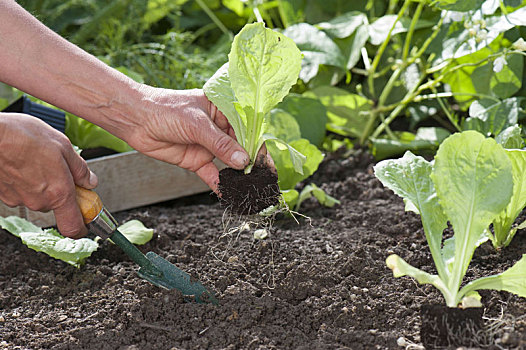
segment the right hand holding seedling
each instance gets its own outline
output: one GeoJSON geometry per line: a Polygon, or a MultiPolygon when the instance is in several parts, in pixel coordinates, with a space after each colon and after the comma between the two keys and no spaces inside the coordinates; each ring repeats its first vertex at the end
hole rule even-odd
{"type": "Polygon", "coordinates": [[[74,238],[78,238],[87,234],[80,211],[76,203],[75,190],[75,184],[88,189],[93,189],[97,184],[97,177],[89,169],[86,162],[76,153],[67,137],[38,119],[28,115],[13,113],[0,113],[0,200],[11,207],[23,205],[32,210],[41,211],[53,210],[58,228],[62,235],[74,238]]]}

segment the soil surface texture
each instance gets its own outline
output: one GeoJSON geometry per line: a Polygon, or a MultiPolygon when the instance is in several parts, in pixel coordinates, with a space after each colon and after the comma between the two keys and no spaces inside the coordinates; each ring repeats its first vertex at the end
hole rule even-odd
{"type": "MultiPolygon", "coordinates": [[[[411,277],[395,278],[385,264],[387,255],[396,253],[413,265],[435,274],[419,217],[405,212],[402,200],[381,185],[374,177],[370,158],[359,151],[347,158],[328,157],[322,164],[319,171],[304,184],[315,183],[342,203],[332,208],[321,207],[313,200],[306,200],[300,211],[311,220],[297,216],[299,222],[282,214],[268,228],[268,239],[254,240],[254,227],[235,230],[239,219],[224,214],[224,210],[214,198],[208,194],[146,207],[116,214],[118,221],[137,219],[155,229],[156,237],[140,249],[145,252],[154,251],[198,279],[218,295],[220,306],[187,303],[177,291],[162,290],[140,279],[135,273],[136,267],[115,245],[106,242],[78,269],[27,248],[15,237],[0,229],[0,349],[287,349],[420,349],[420,305],[425,304],[444,304],[443,298],[433,287],[418,285],[411,277]]],[[[526,300],[505,292],[481,291],[486,331],[475,348],[502,349],[526,349],[526,300]]],[[[526,250],[526,232],[519,230],[510,247],[498,253],[487,242],[477,250],[465,280],[498,273],[518,260],[526,250]]]]}

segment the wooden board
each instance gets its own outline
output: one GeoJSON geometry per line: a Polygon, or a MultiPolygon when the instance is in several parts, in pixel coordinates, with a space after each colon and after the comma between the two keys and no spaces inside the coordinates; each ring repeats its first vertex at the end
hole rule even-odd
{"type": "MultiPolygon", "coordinates": [[[[211,191],[207,185],[194,173],[180,168],[176,166],[147,157],[135,151],[97,158],[87,161],[90,168],[99,177],[99,185],[96,190],[110,212],[116,212],[173,199],[204,192],[211,191]]],[[[23,208],[9,208],[0,201],[0,216],[18,215],[25,218],[39,226],[45,227],[54,225],[55,221],[52,212],[46,213],[36,212],[23,208]]],[[[216,162],[219,168],[225,167],[221,162],[216,162]]]]}

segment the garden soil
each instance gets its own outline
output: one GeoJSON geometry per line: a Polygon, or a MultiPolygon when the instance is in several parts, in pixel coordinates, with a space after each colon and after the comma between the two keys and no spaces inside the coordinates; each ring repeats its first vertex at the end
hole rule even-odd
{"type": "MultiPolygon", "coordinates": [[[[196,277],[216,292],[221,302],[220,306],[186,303],[177,291],[162,290],[143,281],[135,274],[136,266],[113,244],[106,242],[78,269],[27,248],[14,236],[0,229],[0,349],[13,349],[371,349],[419,349],[420,305],[444,303],[441,295],[431,287],[419,285],[408,277],[395,279],[384,263],[388,254],[396,253],[412,264],[429,272],[435,272],[418,215],[404,212],[403,201],[382,186],[374,177],[370,158],[359,152],[350,157],[325,159],[319,172],[305,183],[315,183],[342,202],[333,208],[320,207],[314,200],[307,200],[299,211],[311,219],[296,216],[299,222],[280,213],[268,229],[269,237],[263,240],[253,239],[254,226],[249,230],[236,230],[237,218],[227,215],[214,198],[208,194],[119,213],[116,217],[121,221],[137,218],[155,229],[156,237],[140,250],[154,251],[196,277]]],[[[526,300],[505,292],[482,291],[486,331],[479,344],[479,348],[502,349],[526,349],[526,300]]],[[[497,254],[488,242],[476,251],[467,279],[493,274],[511,266],[526,250],[526,233],[520,230],[510,247],[497,254]]]]}

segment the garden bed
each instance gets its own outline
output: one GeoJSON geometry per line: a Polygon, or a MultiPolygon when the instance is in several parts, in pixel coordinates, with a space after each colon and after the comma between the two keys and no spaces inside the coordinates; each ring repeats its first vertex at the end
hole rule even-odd
{"type": "MultiPolygon", "coordinates": [[[[223,236],[224,211],[212,197],[205,195],[141,208],[117,214],[119,220],[139,219],[156,230],[157,237],[141,249],[154,251],[194,275],[218,293],[221,306],[184,303],[178,292],[161,290],[140,279],[134,272],[136,266],[115,246],[105,241],[80,270],[27,248],[14,236],[0,229],[0,242],[3,247],[0,266],[0,348],[17,349],[239,349],[400,349],[401,336],[407,344],[419,342],[419,307],[426,303],[443,303],[442,296],[433,287],[420,285],[408,277],[396,279],[385,265],[385,257],[394,252],[415,266],[433,273],[433,264],[421,226],[420,218],[411,213],[404,213],[402,200],[380,184],[373,174],[369,159],[364,154],[346,159],[326,159],[312,180],[330,194],[341,200],[341,205],[325,209],[314,202],[306,201],[301,211],[312,220],[301,219],[299,224],[289,218],[281,218],[274,223],[269,239],[255,241],[251,232],[223,236]]],[[[481,291],[487,326],[494,326],[480,341],[495,349],[524,349],[526,345],[526,300],[505,292],[481,291]]],[[[488,242],[476,251],[466,278],[491,275],[510,267],[526,250],[526,234],[519,232],[510,246],[498,254],[488,242]]]]}

